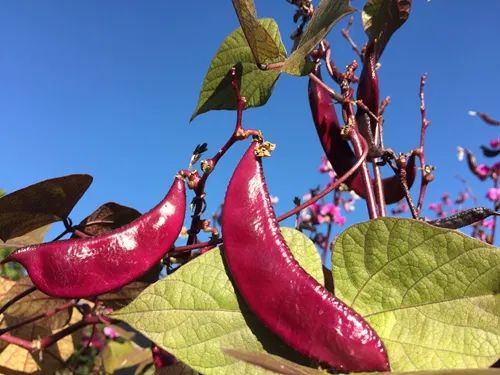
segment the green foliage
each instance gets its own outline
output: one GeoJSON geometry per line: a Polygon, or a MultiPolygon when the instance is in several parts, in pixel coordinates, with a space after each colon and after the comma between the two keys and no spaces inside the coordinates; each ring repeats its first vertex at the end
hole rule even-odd
{"type": "Polygon", "coordinates": [[[253,0],[233,0],[233,4],[237,14],[241,27],[255,60],[257,66],[284,60],[286,56],[279,40],[275,40],[269,33],[263,25],[261,25],[256,16],[255,6],[253,0]]]}
{"type": "MultiPolygon", "coordinates": [[[[262,325],[235,291],[223,261],[220,250],[216,248],[193,260],[168,277],[150,286],[130,304],[121,310],[114,313],[114,317],[123,320],[182,361],[203,374],[240,374],[250,371],[254,373],[263,373],[259,368],[248,369],[250,365],[238,361],[222,352],[222,348],[236,348],[242,350],[256,352],[270,351],[275,354],[295,359],[289,348],[262,325]]],[[[302,266],[322,284],[323,280],[321,261],[313,243],[297,230],[283,228],[282,232],[294,255],[302,266]]]]}
{"type": "MultiPolygon", "coordinates": [[[[235,67],[239,81],[241,93],[246,99],[246,108],[261,106],[265,104],[271,95],[274,84],[279,76],[279,72],[274,70],[265,71],[260,69],[256,64],[254,57],[241,28],[238,28],[225,39],[211,62],[204,80],[196,108],[191,118],[191,121],[197,116],[210,110],[228,109],[232,110],[236,109],[237,101],[231,83],[230,69],[235,67]]],[[[280,55],[286,56],[286,52],[282,42],[276,22],[272,19],[261,19],[259,22],[279,48],[280,55]]],[[[281,61],[281,56],[269,63],[281,61]]]]}
{"type": "Polygon", "coordinates": [[[386,218],[355,225],[346,230],[336,241],[332,260],[336,295],[346,303],[364,316],[381,337],[388,351],[392,369],[398,371],[456,368],[474,368],[487,367],[496,361],[500,354],[500,301],[498,293],[500,284],[500,252],[494,247],[455,231],[438,228],[420,221],[386,218]]]}
{"type": "Polygon", "coordinates": [[[377,40],[377,60],[381,54],[393,33],[401,26],[405,23],[409,16],[411,8],[411,0],[368,0],[365,5],[362,12],[362,18],[364,30],[371,40],[377,40]]]}
{"type": "Polygon", "coordinates": [[[307,63],[306,58],[309,53],[324,39],[331,29],[340,19],[354,11],[354,10],[349,4],[349,0],[339,0],[335,1],[327,0],[322,0],[314,13],[295,50],[285,62],[283,68],[284,72],[294,75],[306,75],[312,70],[313,64],[307,63]]]}

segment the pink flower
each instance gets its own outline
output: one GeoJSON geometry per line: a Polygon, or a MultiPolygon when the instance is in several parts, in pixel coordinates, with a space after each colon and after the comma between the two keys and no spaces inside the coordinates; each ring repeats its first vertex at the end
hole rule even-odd
{"type": "Polygon", "coordinates": [[[444,194],[443,192],[441,199],[443,204],[447,206],[450,206],[451,204],[451,200],[449,194],[450,193],[445,192],[444,194]]]}
{"type": "Polygon", "coordinates": [[[342,216],[341,211],[339,207],[332,203],[329,203],[322,206],[321,205],[320,214],[318,218],[319,223],[328,223],[332,222],[337,225],[344,225],[346,221],[346,218],[342,216]]]}
{"type": "Polygon", "coordinates": [[[500,199],[500,188],[489,188],[486,194],[486,198],[493,202],[499,201],[500,199]]]}
{"type": "Polygon", "coordinates": [[[321,158],[322,161],[321,162],[319,169],[320,173],[327,173],[333,171],[332,165],[331,164],[328,160],[324,154],[321,158]]]}
{"type": "Polygon", "coordinates": [[[487,177],[490,172],[490,167],[484,164],[479,164],[476,168],[476,172],[480,177],[485,178],[487,177]]]}
{"type": "Polygon", "coordinates": [[[117,333],[112,327],[109,326],[105,326],[103,330],[104,335],[111,339],[115,339],[121,336],[117,333]]]}
{"type": "Polygon", "coordinates": [[[438,211],[442,211],[442,207],[441,203],[432,203],[430,204],[429,204],[428,208],[433,211],[438,212],[438,211]]]}
{"type": "Polygon", "coordinates": [[[499,148],[500,146],[500,137],[490,140],[490,143],[489,143],[492,148],[499,148]]]}
{"type": "Polygon", "coordinates": [[[482,225],[485,229],[486,228],[492,229],[494,225],[494,220],[492,219],[487,219],[482,221],[482,225]]]}

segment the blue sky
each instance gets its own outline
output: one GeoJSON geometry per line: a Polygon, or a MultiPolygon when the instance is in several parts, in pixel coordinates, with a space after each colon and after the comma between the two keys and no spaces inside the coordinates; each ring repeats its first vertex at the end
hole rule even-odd
{"type": "MultiPolygon", "coordinates": [[[[94,176],[94,183],[70,216],[77,222],[104,202],[113,201],[145,211],[154,205],[166,192],[176,171],[187,166],[191,152],[198,143],[209,142],[209,157],[224,143],[234,127],[234,112],[211,111],[189,123],[207,67],[223,39],[238,26],[231,2],[135,0],[90,0],[77,2],[24,0],[4,3],[0,13],[0,111],[2,163],[0,186],[9,192],[41,180],[72,173],[87,173],[94,176]]],[[[500,2],[484,0],[427,1],[415,0],[410,20],[394,36],[382,57],[380,75],[382,95],[390,95],[393,101],[387,111],[385,124],[386,144],[397,151],[406,151],[417,146],[420,124],[418,94],[419,77],[424,72],[430,73],[426,93],[429,118],[433,121],[427,136],[427,161],[437,166],[436,181],[430,186],[427,203],[434,202],[444,190],[454,194],[463,188],[455,176],[460,175],[468,179],[477,195],[483,196],[487,186],[478,182],[456,158],[456,145],[463,145],[479,153],[479,145],[498,135],[498,130],[466,115],[469,109],[484,111],[499,118],[500,54],[498,47],[500,2]]],[[[327,180],[317,173],[321,151],[310,116],[306,94],[307,79],[282,76],[267,106],[245,112],[244,122],[247,127],[262,129],[266,138],[279,146],[271,158],[264,162],[271,194],[279,196],[278,212],[282,213],[292,206],[292,198],[327,180]]],[[[210,213],[222,201],[228,179],[247,144],[234,147],[210,178],[207,190],[210,213]]],[[[293,8],[284,0],[268,1],[256,0],[260,17],[274,17],[279,23],[283,40],[290,50],[293,8]]],[[[355,57],[339,32],[348,20],[343,20],[329,35],[337,64],[342,67],[355,57]]],[[[357,12],[353,37],[361,45],[365,40],[357,12]]],[[[349,223],[366,218],[365,206],[358,204],[357,213],[349,217],[349,223]]],[[[355,7],[362,8],[363,1],[352,1],[355,7]]]]}

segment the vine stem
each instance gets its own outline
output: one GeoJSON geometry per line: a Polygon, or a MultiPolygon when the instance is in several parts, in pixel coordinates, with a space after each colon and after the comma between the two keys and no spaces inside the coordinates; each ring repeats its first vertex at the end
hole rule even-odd
{"type": "Polygon", "coordinates": [[[297,214],[301,211],[317,201],[321,199],[331,192],[337,188],[349,178],[366,160],[368,152],[368,146],[365,140],[361,136],[359,139],[362,144],[362,153],[356,162],[346,173],[336,180],[330,184],[322,191],[310,199],[301,204],[297,206],[293,209],[277,217],[277,221],[282,221],[288,218],[297,214]]]}
{"type": "Polygon", "coordinates": [[[76,305],[76,301],[74,300],[66,303],[52,310],[45,313],[41,313],[21,322],[14,324],[0,330],[0,336],[12,330],[23,326],[44,318],[49,318],[55,315],[60,312],[70,309],[76,305]]]}
{"type": "MultiPolygon", "coordinates": [[[[37,340],[28,340],[17,337],[7,333],[0,335],[0,341],[1,341],[21,347],[31,352],[34,352],[46,349],[63,338],[89,325],[94,325],[102,322],[102,318],[99,316],[90,315],[83,318],[83,319],[51,335],[43,337],[37,340]]],[[[110,323],[116,322],[115,320],[111,320],[110,323]]]]}
{"type": "MultiPolygon", "coordinates": [[[[493,224],[491,230],[491,244],[494,245],[495,243],[495,237],[497,225],[497,221],[498,215],[494,215],[493,220],[493,224]]],[[[494,179],[494,188],[497,189],[499,185],[499,181],[498,177],[494,179]]],[[[497,204],[495,201],[493,204],[493,210],[496,211],[498,210],[497,204]]]]}
{"type": "MultiPolygon", "coordinates": [[[[194,211],[192,215],[192,221],[190,226],[188,238],[186,246],[192,245],[198,242],[197,235],[201,229],[202,221],[200,217],[204,210],[205,185],[209,176],[219,161],[232,146],[238,141],[246,138],[250,136],[255,136],[260,137],[260,132],[250,129],[244,131],[242,124],[243,111],[245,107],[246,103],[245,97],[241,96],[237,78],[236,70],[233,66],[231,70],[232,83],[232,87],[237,100],[237,117],[234,131],[228,140],[212,158],[205,161],[204,173],[196,183],[193,189],[196,195],[194,202],[194,211]]],[[[188,251],[184,249],[183,251],[188,251]]]]}
{"type": "Polygon", "coordinates": [[[18,294],[4,304],[0,309],[0,315],[4,313],[8,308],[18,301],[32,293],[38,289],[34,286],[31,287],[18,294]]]}
{"type": "Polygon", "coordinates": [[[427,118],[425,99],[424,90],[427,78],[429,76],[425,72],[420,79],[420,88],[419,92],[420,104],[421,121],[420,144],[418,150],[417,155],[419,159],[421,170],[421,182],[419,196],[416,209],[417,218],[420,214],[422,209],[425,196],[427,188],[427,186],[432,179],[429,177],[431,176],[425,163],[425,148],[424,150],[426,131],[431,123],[427,118]]]}

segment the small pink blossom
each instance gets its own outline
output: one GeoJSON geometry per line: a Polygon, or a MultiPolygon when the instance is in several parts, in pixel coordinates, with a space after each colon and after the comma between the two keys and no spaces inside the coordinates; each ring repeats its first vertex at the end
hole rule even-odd
{"type": "Polygon", "coordinates": [[[490,167],[489,167],[485,164],[479,164],[476,169],[476,173],[481,177],[484,178],[486,178],[490,172],[490,167]]]}
{"type": "Polygon", "coordinates": [[[462,204],[468,199],[469,195],[467,192],[460,192],[456,199],[455,200],[455,204],[462,204]]]}
{"type": "Polygon", "coordinates": [[[482,226],[485,228],[492,229],[494,226],[494,220],[492,219],[486,219],[482,221],[482,226]]]}
{"type": "Polygon", "coordinates": [[[332,203],[329,203],[322,206],[321,205],[320,214],[318,218],[319,223],[328,223],[332,222],[337,225],[344,225],[346,221],[346,218],[342,216],[340,208],[336,205],[332,203]]]}
{"type": "Polygon", "coordinates": [[[447,206],[450,206],[451,204],[451,200],[449,194],[450,193],[445,192],[444,194],[443,192],[441,199],[443,204],[447,206]]]}
{"type": "Polygon", "coordinates": [[[327,173],[333,171],[332,165],[331,164],[328,160],[324,154],[321,158],[321,163],[319,169],[320,173],[327,173]]]}
{"type": "Polygon", "coordinates": [[[111,339],[115,339],[119,337],[120,337],[119,333],[115,331],[112,327],[108,326],[105,326],[103,330],[104,335],[111,339]]]}
{"type": "Polygon", "coordinates": [[[492,148],[499,148],[500,146],[500,137],[497,137],[497,138],[490,140],[490,142],[489,143],[492,148]]]}
{"type": "Polygon", "coordinates": [[[486,198],[493,202],[496,202],[500,200],[500,188],[489,188],[486,194],[486,198]]]}

